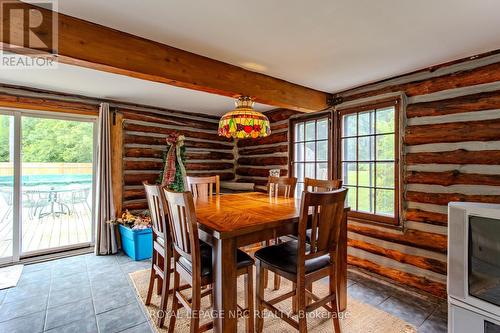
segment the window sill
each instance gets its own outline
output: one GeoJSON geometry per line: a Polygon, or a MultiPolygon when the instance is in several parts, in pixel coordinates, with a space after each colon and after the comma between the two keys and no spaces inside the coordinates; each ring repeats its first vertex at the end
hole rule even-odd
{"type": "Polygon", "coordinates": [[[403,231],[404,227],[401,221],[397,221],[387,222],[377,221],[364,217],[359,216],[356,212],[350,211],[352,212],[349,212],[347,217],[348,221],[351,221],[368,225],[379,227],[381,227],[393,230],[403,231]]]}

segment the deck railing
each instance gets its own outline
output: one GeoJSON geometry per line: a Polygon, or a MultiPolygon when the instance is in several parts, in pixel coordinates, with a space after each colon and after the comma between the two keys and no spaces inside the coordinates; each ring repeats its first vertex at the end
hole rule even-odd
{"type": "MultiPolygon", "coordinates": [[[[75,174],[92,174],[92,163],[38,163],[40,162],[32,163],[30,162],[26,163],[26,162],[22,164],[22,171],[23,175],[52,175],[75,174]]],[[[13,176],[13,162],[0,162],[0,176],[13,176]]]]}

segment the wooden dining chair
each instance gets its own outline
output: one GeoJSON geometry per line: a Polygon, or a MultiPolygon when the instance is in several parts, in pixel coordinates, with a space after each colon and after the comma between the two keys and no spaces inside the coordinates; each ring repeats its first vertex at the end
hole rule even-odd
{"type": "MultiPolygon", "coordinates": [[[[212,262],[212,247],[199,239],[198,228],[192,192],[173,192],[165,189],[165,195],[169,210],[169,220],[173,246],[174,270],[174,279],[172,309],[168,331],[174,332],[177,313],[179,306],[184,306],[191,316],[191,332],[201,332],[213,328],[213,321],[200,326],[200,320],[199,316],[202,298],[214,292],[210,287],[202,291],[202,286],[209,286],[213,285],[212,262]],[[181,292],[180,281],[181,277],[192,289],[192,295],[190,299],[186,298],[181,292]]],[[[254,327],[253,269],[254,260],[241,250],[237,250],[237,277],[244,274],[245,280],[245,297],[246,309],[241,309],[246,315],[246,333],[254,333],[254,327]]]]}
{"type": "Polygon", "coordinates": [[[269,176],[267,186],[268,193],[273,196],[278,197],[293,198],[295,194],[295,190],[297,182],[297,177],[285,177],[287,176],[279,177],[269,176]]]}
{"type": "MultiPolygon", "coordinates": [[[[306,177],[304,180],[304,190],[311,192],[324,192],[337,190],[342,187],[342,180],[340,179],[324,180],[309,178],[306,177]]],[[[311,237],[312,229],[308,228],[306,232],[306,239],[309,243],[311,237]]],[[[308,290],[312,291],[312,282],[306,286],[308,290]]],[[[295,284],[294,287],[295,289],[295,284]]]]}
{"type": "MultiPolygon", "coordinates": [[[[198,177],[188,176],[187,179],[188,190],[192,193],[194,197],[209,197],[213,195],[215,189],[215,195],[220,195],[220,178],[217,174],[216,176],[198,177]]],[[[210,300],[213,306],[213,298],[210,294],[211,299],[210,300]]],[[[207,286],[211,288],[213,286],[207,286]]],[[[207,287],[203,287],[204,290],[207,287]]]]}
{"type": "MultiPolygon", "coordinates": [[[[295,190],[297,182],[297,177],[287,177],[285,176],[281,177],[269,176],[268,179],[267,189],[270,196],[277,197],[293,198],[295,194],[295,190]]],[[[274,275],[274,289],[277,290],[280,288],[280,278],[278,275],[274,275]]],[[[265,277],[265,289],[268,285],[268,274],[266,270],[265,277]]],[[[281,241],[278,237],[274,239],[275,245],[281,241]]],[[[267,241],[263,244],[267,246],[271,245],[271,241],[267,241]]]]}
{"type": "Polygon", "coordinates": [[[265,307],[302,333],[307,332],[307,318],[306,314],[322,306],[332,313],[334,331],[340,333],[340,325],[338,315],[337,295],[335,273],[335,263],[337,256],[337,245],[339,241],[341,225],[343,219],[344,205],[347,189],[341,189],[336,191],[326,192],[303,192],[298,228],[298,239],[274,245],[258,250],[255,254],[257,270],[256,299],[257,316],[256,327],[256,332],[262,332],[263,326],[262,313],[265,307]],[[297,287],[289,292],[270,300],[264,300],[264,272],[265,268],[293,282],[297,287]],[[329,294],[322,298],[317,297],[306,286],[327,276],[329,277],[329,294]],[[278,309],[275,305],[291,297],[296,297],[298,320],[278,309]],[[312,223],[312,232],[310,242],[306,242],[306,232],[309,219],[312,223]],[[308,304],[307,299],[312,299],[312,303],[308,304]],[[312,210],[312,217],[308,215],[312,210]]]}
{"type": "MultiPolygon", "coordinates": [[[[168,208],[160,185],[153,185],[143,182],[151,218],[153,242],[153,249],[151,271],[149,286],[145,304],[148,305],[151,303],[151,299],[154,288],[155,280],[157,283],[157,293],[161,295],[160,309],[164,314],[167,308],[168,300],[171,268],[172,250],[170,234],[167,219],[167,214],[168,208]]],[[[164,325],[165,316],[159,316],[158,321],[159,328],[164,325]]]]}
{"type": "Polygon", "coordinates": [[[314,192],[324,192],[336,190],[341,188],[342,186],[342,180],[338,179],[326,180],[315,179],[306,177],[304,180],[304,189],[305,191],[314,192]]]}
{"type": "Polygon", "coordinates": [[[192,192],[193,196],[196,197],[212,196],[215,189],[215,195],[220,195],[220,179],[218,175],[214,176],[204,177],[198,177],[188,176],[187,179],[188,190],[192,192]]]}

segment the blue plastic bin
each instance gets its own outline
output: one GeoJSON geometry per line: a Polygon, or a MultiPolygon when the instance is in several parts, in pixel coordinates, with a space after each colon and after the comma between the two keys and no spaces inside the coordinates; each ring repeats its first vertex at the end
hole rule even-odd
{"type": "Polygon", "coordinates": [[[152,228],[133,230],[120,224],[119,227],[122,243],[122,247],[124,251],[128,256],[134,260],[142,260],[147,259],[152,257],[152,228]]]}

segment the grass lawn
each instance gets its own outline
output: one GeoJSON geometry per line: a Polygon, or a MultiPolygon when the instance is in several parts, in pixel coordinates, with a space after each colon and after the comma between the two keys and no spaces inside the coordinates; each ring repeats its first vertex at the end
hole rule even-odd
{"type": "MultiPolygon", "coordinates": [[[[347,182],[344,182],[344,185],[349,188],[348,197],[348,204],[354,211],[356,208],[356,191],[358,191],[358,201],[357,210],[374,213],[375,211],[382,214],[393,215],[394,199],[394,190],[377,189],[376,191],[372,188],[362,188],[350,187],[349,185],[355,185],[356,179],[356,171],[353,170],[348,172],[347,182]],[[374,192],[376,196],[374,199],[374,192]]],[[[370,180],[370,174],[369,170],[358,172],[358,181],[360,186],[374,186],[374,178],[372,172],[371,183],[370,180]]],[[[378,181],[388,183],[390,179],[381,180],[381,174],[379,174],[378,181]]]]}

